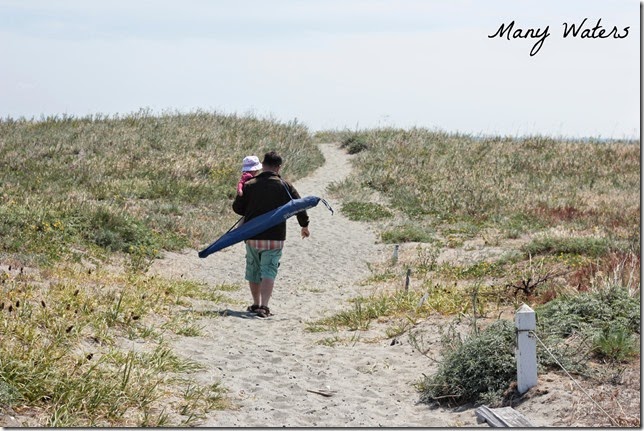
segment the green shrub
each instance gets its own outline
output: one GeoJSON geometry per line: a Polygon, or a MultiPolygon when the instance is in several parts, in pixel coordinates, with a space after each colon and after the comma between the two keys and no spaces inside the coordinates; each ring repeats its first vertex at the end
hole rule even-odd
{"type": "MultiPolygon", "coordinates": [[[[641,320],[639,297],[631,297],[625,287],[611,285],[575,295],[560,296],[551,301],[536,308],[537,320],[537,334],[562,365],[568,370],[584,374],[590,372],[584,363],[593,355],[601,359],[620,361],[632,355],[636,347],[633,342],[634,334],[639,333],[641,320]]],[[[538,351],[540,365],[548,368],[559,369],[558,362],[540,347],[538,351]]]]}
{"type": "Polygon", "coordinates": [[[569,237],[563,238],[549,237],[533,239],[530,243],[523,247],[523,251],[534,256],[541,254],[574,254],[583,255],[591,257],[599,257],[610,252],[612,247],[611,241],[605,238],[587,237],[569,237]]]}
{"type": "Polygon", "coordinates": [[[391,217],[393,214],[388,209],[377,203],[351,201],[343,204],[342,207],[342,211],[350,220],[357,221],[373,221],[391,217]]]}
{"type": "Polygon", "coordinates": [[[425,377],[420,386],[422,402],[436,405],[446,403],[450,405],[487,401],[501,398],[502,394],[516,378],[516,363],[514,349],[515,328],[511,321],[500,320],[495,322],[478,335],[473,335],[445,354],[436,374],[425,377]]]}
{"type": "Polygon", "coordinates": [[[540,306],[536,309],[540,331],[554,336],[565,338],[576,332],[588,334],[594,330],[602,330],[610,326],[616,326],[623,327],[631,333],[639,332],[641,319],[640,314],[640,304],[639,297],[631,297],[627,289],[613,285],[605,288],[600,288],[595,291],[581,293],[574,295],[560,296],[549,302],[540,306]]]}
{"type": "Polygon", "coordinates": [[[416,224],[406,224],[387,230],[381,233],[381,238],[384,243],[394,243],[417,242],[427,243],[432,241],[432,236],[428,232],[426,227],[423,227],[416,224]]]}
{"type": "Polygon", "coordinates": [[[364,137],[356,135],[352,135],[344,139],[341,143],[341,148],[346,148],[349,154],[356,154],[361,152],[369,148],[364,137]]]}
{"type": "Polygon", "coordinates": [[[126,214],[118,214],[104,208],[100,208],[91,215],[88,228],[85,232],[88,238],[97,245],[110,251],[119,251],[127,253],[131,252],[136,246],[152,246],[158,243],[155,233],[150,230],[145,224],[126,214]]]}

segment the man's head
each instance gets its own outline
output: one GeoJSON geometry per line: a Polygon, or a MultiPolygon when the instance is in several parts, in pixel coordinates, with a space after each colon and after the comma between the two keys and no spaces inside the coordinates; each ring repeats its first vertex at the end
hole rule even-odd
{"type": "Polygon", "coordinates": [[[283,162],[282,157],[278,155],[275,151],[270,151],[265,154],[262,162],[263,170],[266,171],[278,172],[283,162]]]}

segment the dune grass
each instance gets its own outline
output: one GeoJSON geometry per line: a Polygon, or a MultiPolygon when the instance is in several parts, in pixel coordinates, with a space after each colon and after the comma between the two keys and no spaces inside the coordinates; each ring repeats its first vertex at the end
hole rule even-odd
{"type": "MultiPolygon", "coordinates": [[[[594,291],[601,274],[609,274],[635,298],[639,292],[639,144],[631,142],[561,141],[543,137],[513,138],[484,138],[424,130],[378,129],[354,132],[323,132],[312,138],[304,125],[207,112],[153,114],[145,110],[124,116],[52,117],[39,120],[0,119],[0,290],[0,323],[3,338],[0,347],[0,403],[38,416],[40,426],[132,426],[193,425],[207,411],[225,404],[225,387],[199,384],[192,377],[200,365],[175,355],[168,346],[167,337],[200,335],[199,314],[177,312],[194,298],[216,302],[235,286],[210,287],[190,282],[148,277],[145,270],[161,251],[201,246],[215,238],[237,220],[230,210],[242,157],[275,149],[285,157],[284,176],[293,181],[324,163],[314,143],[320,139],[342,141],[347,151],[355,155],[356,175],[330,188],[343,202],[342,211],[356,220],[377,222],[383,242],[398,243],[413,241],[424,243],[415,256],[396,265],[374,266],[370,283],[392,286],[408,268],[415,278],[411,289],[357,298],[349,311],[312,324],[310,330],[367,330],[373,320],[397,319],[386,336],[400,335],[430,312],[472,317],[473,322],[500,306],[524,300],[537,305],[574,293],[594,291]],[[468,241],[495,231],[497,240],[528,238],[505,258],[459,264],[437,264],[439,250],[462,247],[468,241]],[[529,281],[555,273],[559,275],[531,285],[529,281]],[[131,341],[142,341],[146,348],[133,350],[131,341]],[[378,193],[378,203],[369,200],[378,193]]],[[[625,359],[632,354],[631,328],[593,333],[593,346],[602,358],[625,359]]]]}
{"type": "Polygon", "coordinates": [[[0,119],[0,182],[3,186],[0,202],[0,247],[4,253],[39,262],[55,261],[79,248],[137,253],[153,257],[159,249],[174,250],[188,246],[194,247],[212,240],[236,220],[230,209],[243,157],[252,153],[262,157],[264,152],[273,149],[282,154],[285,160],[283,175],[289,179],[299,178],[322,164],[322,155],[313,144],[306,128],[294,122],[284,124],[255,118],[202,112],[158,115],[142,110],[137,113],[123,116],[53,117],[37,121],[0,119]]]}
{"type": "Polygon", "coordinates": [[[277,150],[284,158],[283,176],[293,181],[321,165],[324,159],[312,142],[307,128],[294,121],[284,124],[269,120],[206,112],[153,114],[145,110],[124,116],[50,117],[38,120],[0,119],[0,329],[0,406],[10,406],[23,416],[31,416],[37,426],[144,426],[195,425],[207,411],[226,405],[225,390],[219,383],[199,384],[193,375],[202,365],[173,353],[167,337],[201,335],[200,314],[188,311],[191,297],[216,303],[238,286],[213,286],[146,276],[150,264],[164,250],[196,248],[213,240],[237,219],[230,208],[243,156],[277,150]]]}
{"type": "MultiPolygon", "coordinates": [[[[350,180],[334,185],[335,193],[348,201],[377,192],[389,200],[390,208],[403,216],[400,222],[404,227],[411,220],[419,231],[427,231],[427,225],[444,231],[456,225],[470,225],[466,237],[473,237],[487,227],[499,228],[507,238],[555,227],[562,227],[576,231],[594,231],[594,235],[605,239],[621,249],[630,249],[639,254],[639,237],[640,145],[634,141],[562,140],[539,136],[520,138],[498,137],[479,137],[419,129],[374,129],[354,132],[336,132],[334,140],[346,143],[349,148],[356,142],[362,143],[355,159],[356,173],[350,180]]],[[[329,140],[334,136],[330,131],[319,134],[329,140]]]]}
{"type": "Polygon", "coordinates": [[[191,424],[208,410],[225,405],[224,390],[219,384],[207,386],[197,383],[190,374],[204,367],[190,359],[177,356],[165,340],[168,334],[184,334],[196,324],[197,316],[177,316],[177,309],[188,305],[191,298],[216,301],[223,292],[218,289],[190,281],[180,281],[97,268],[89,270],[79,265],[61,265],[54,268],[26,273],[15,268],[1,271],[3,296],[0,300],[0,325],[3,329],[3,340],[0,347],[0,405],[15,405],[27,413],[31,410],[42,411],[41,426],[160,426],[170,424],[170,411],[165,411],[164,399],[174,395],[177,405],[192,402],[193,406],[189,414],[182,414],[181,424],[191,424]],[[185,398],[182,393],[189,387],[202,394],[201,400],[185,398]],[[125,340],[131,340],[142,348],[138,350],[124,348],[125,340]]]}
{"type": "MultiPolygon", "coordinates": [[[[413,128],[408,130],[387,128],[356,131],[322,131],[314,139],[340,142],[354,157],[355,172],[350,178],[331,186],[330,191],[343,202],[341,209],[347,216],[373,222],[384,243],[424,243],[423,250],[444,249],[463,249],[466,243],[478,240],[489,246],[498,246],[521,238],[520,243],[509,246],[504,258],[476,260],[465,265],[446,262],[435,269],[434,281],[467,280],[477,283],[496,278],[496,283],[516,284],[523,267],[532,266],[532,258],[538,258],[542,277],[554,272],[567,276],[568,287],[586,289],[592,278],[590,268],[608,265],[610,270],[623,260],[640,255],[640,144],[635,141],[567,140],[538,136],[520,138],[502,137],[479,137],[413,128]]],[[[427,264],[419,255],[409,266],[416,271],[427,264]]],[[[543,285],[529,294],[543,293],[547,290],[543,285]]],[[[632,266],[639,273],[639,257],[632,266]]],[[[634,283],[639,286],[638,274],[634,283]]]]}
{"type": "MultiPolygon", "coordinates": [[[[355,175],[330,187],[332,194],[344,203],[342,209],[350,218],[360,208],[377,208],[392,215],[385,219],[362,209],[360,219],[372,222],[384,244],[418,243],[416,254],[408,253],[398,261],[371,266],[373,275],[366,281],[381,293],[356,298],[348,309],[310,324],[308,329],[317,332],[368,331],[373,322],[389,324],[384,336],[397,337],[406,332],[414,342],[413,327],[432,313],[471,321],[471,334],[463,341],[457,333],[447,338],[438,374],[426,377],[420,385],[421,398],[430,403],[462,404],[469,401],[500,403],[503,393],[515,377],[512,325],[494,318],[504,308],[515,309],[524,302],[534,306],[544,322],[538,333],[573,371],[584,374],[591,359],[598,370],[606,366],[619,375],[619,362],[638,359],[640,270],[640,143],[633,141],[567,140],[538,136],[520,138],[500,137],[480,137],[414,128],[319,132],[315,139],[338,142],[354,157],[355,175]],[[441,252],[452,249],[471,259],[437,261],[441,252]],[[409,291],[402,287],[406,272],[413,278],[409,291]],[[485,250],[504,248],[504,253],[485,254],[485,250]]],[[[540,352],[542,367],[556,368],[550,358],[540,352]]]]}

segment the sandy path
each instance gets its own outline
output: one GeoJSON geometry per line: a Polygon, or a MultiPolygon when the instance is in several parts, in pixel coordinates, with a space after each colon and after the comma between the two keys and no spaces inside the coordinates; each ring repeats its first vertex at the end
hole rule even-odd
{"type": "MultiPolygon", "coordinates": [[[[206,365],[207,370],[199,375],[205,384],[220,381],[229,390],[228,396],[238,408],[211,413],[201,425],[222,427],[243,426],[269,426],[376,427],[419,426],[424,427],[477,426],[473,411],[458,414],[442,410],[431,410],[425,405],[417,404],[418,396],[413,385],[428,369],[430,362],[405,342],[391,346],[391,340],[338,344],[330,348],[317,342],[334,334],[306,332],[306,323],[350,306],[348,299],[361,293],[368,294],[370,288],[358,285],[369,273],[366,263],[380,260],[391,251],[376,243],[376,236],[366,225],[348,220],[337,210],[334,216],[321,204],[309,211],[311,237],[303,241],[299,236],[299,227],[294,218],[289,219],[287,241],[271,304],[275,316],[265,320],[249,317],[243,311],[251,299],[244,280],[244,247],[240,244],[201,260],[195,252],[169,253],[150,270],[165,276],[182,276],[215,285],[222,283],[244,284],[242,289],[228,294],[235,303],[204,306],[214,317],[203,318],[204,334],[199,337],[178,337],[174,343],[179,353],[206,365]],[[308,390],[334,391],[330,398],[308,390]],[[229,310],[228,316],[222,317],[217,312],[229,310]]],[[[346,178],[351,169],[349,156],[332,144],[320,145],[326,160],[325,165],[310,176],[295,183],[300,194],[325,197],[327,184],[346,178]]]]}

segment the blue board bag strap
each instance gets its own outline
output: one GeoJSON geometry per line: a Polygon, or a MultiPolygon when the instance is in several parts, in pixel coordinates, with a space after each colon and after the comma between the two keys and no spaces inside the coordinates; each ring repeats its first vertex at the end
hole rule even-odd
{"type": "Polygon", "coordinates": [[[279,177],[281,182],[285,189],[288,195],[291,200],[294,200],[285,181],[280,177],[279,177]]]}

